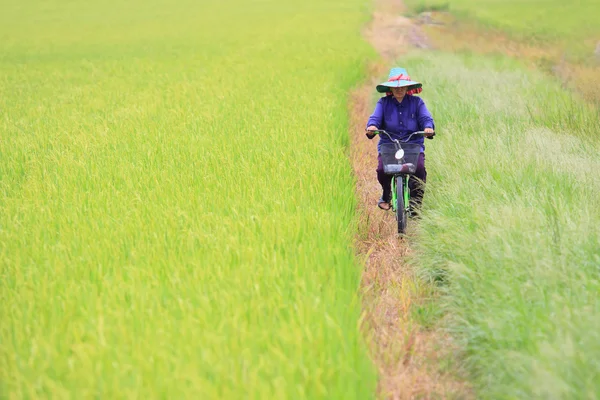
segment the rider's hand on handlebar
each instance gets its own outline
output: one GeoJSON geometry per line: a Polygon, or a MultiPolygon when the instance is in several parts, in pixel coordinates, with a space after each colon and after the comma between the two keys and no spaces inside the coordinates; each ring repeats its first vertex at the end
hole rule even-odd
{"type": "Polygon", "coordinates": [[[431,128],[425,128],[424,131],[424,136],[427,138],[432,139],[435,134],[434,130],[431,128]]]}
{"type": "Polygon", "coordinates": [[[378,130],[378,128],[376,126],[372,125],[365,130],[367,131],[366,135],[369,139],[373,139],[376,135],[376,133],[372,132],[378,130]]]}

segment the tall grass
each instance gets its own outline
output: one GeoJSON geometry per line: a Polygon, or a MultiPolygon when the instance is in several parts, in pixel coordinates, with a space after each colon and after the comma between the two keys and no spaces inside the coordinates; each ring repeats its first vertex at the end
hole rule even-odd
{"type": "Polygon", "coordinates": [[[374,392],[375,374],[359,336],[357,290],[360,277],[351,246],[355,230],[353,180],[344,149],[347,142],[345,92],[360,76],[364,60],[372,54],[359,36],[365,14],[363,1],[235,1],[63,2],[30,0],[5,4],[0,19],[0,398],[369,398],[374,392]]]}
{"type": "Polygon", "coordinates": [[[416,54],[402,62],[414,77],[424,82],[424,97],[436,118],[439,135],[428,147],[428,184],[424,217],[419,226],[419,259],[424,275],[441,283],[450,317],[449,328],[465,347],[465,357],[479,391],[478,398],[573,398],[597,398],[600,394],[600,299],[600,174],[600,141],[596,132],[600,119],[598,110],[579,102],[553,82],[522,68],[514,61],[500,57],[454,56],[438,53],[428,56],[416,54]]]}

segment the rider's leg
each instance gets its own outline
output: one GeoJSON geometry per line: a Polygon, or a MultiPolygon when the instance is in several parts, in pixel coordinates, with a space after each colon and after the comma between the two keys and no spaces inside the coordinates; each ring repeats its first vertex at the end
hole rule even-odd
{"type": "Polygon", "coordinates": [[[389,203],[391,200],[391,183],[392,175],[386,175],[383,170],[383,163],[380,154],[378,157],[378,165],[376,171],[378,180],[382,187],[383,191],[382,198],[385,202],[389,203]]]}
{"type": "Polygon", "coordinates": [[[425,155],[422,151],[419,156],[417,164],[417,168],[413,178],[412,176],[410,180],[409,179],[409,184],[411,200],[411,209],[417,209],[421,207],[421,205],[424,193],[424,184],[426,181],[427,173],[425,167],[425,155]]]}

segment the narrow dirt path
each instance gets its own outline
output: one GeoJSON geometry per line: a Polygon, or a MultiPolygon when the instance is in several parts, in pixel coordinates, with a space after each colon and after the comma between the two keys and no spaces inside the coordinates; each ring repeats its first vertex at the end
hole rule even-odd
{"type": "Polygon", "coordinates": [[[401,16],[403,5],[400,0],[376,0],[372,23],[363,33],[383,59],[370,67],[369,81],[351,93],[350,103],[352,148],[351,159],[357,180],[357,194],[361,219],[361,235],[357,240],[358,255],[366,259],[362,282],[364,311],[364,327],[370,347],[372,358],[379,372],[378,398],[388,399],[439,398],[456,398],[465,399],[473,397],[467,383],[459,377],[460,373],[452,363],[454,347],[442,330],[422,327],[414,317],[414,309],[422,306],[435,295],[433,287],[417,279],[411,267],[406,264],[406,258],[411,252],[408,242],[397,237],[395,220],[392,212],[384,212],[376,207],[376,201],[381,195],[375,172],[377,160],[375,141],[368,141],[364,135],[365,122],[372,111],[372,100],[375,86],[401,54],[412,47],[428,47],[426,38],[410,19],[401,16]]]}

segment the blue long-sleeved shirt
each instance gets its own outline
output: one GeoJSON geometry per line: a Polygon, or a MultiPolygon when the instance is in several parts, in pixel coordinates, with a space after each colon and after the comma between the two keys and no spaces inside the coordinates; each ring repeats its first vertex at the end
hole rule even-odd
{"type": "MultiPolygon", "coordinates": [[[[392,96],[382,97],[377,103],[374,111],[367,123],[367,127],[374,125],[379,129],[386,130],[394,138],[402,141],[407,139],[411,133],[429,128],[435,128],[433,119],[424,102],[421,98],[406,94],[400,103],[392,96]]],[[[414,137],[407,143],[413,143],[420,144],[423,152],[425,148],[423,137],[414,137]]],[[[378,146],[378,152],[383,143],[391,143],[390,139],[384,134],[380,135],[378,146]]]]}

